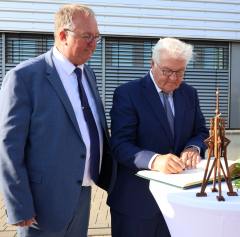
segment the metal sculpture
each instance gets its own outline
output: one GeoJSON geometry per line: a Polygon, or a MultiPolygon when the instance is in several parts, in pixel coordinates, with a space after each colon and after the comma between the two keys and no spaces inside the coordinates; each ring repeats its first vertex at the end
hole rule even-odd
{"type": "Polygon", "coordinates": [[[220,201],[225,201],[225,200],[222,194],[222,188],[221,183],[223,178],[226,182],[228,189],[227,196],[237,196],[238,194],[232,190],[233,188],[227,160],[227,147],[231,141],[225,137],[225,119],[221,118],[221,114],[219,111],[219,91],[217,88],[216,95],[216,111],[215,117],[210,119],[210,136],[204,141],[208,148],[208,152],[207,163],[205,170],[200,192],[195,195],[198,197],[204,197],[208,195],[205,191],[213,172],[213,183],[212,192],[218,192],[217,200],[220,201]],[[213,162],[210,168],[210,161],[213,157],[213,162]],[[218,190],[216,185],[218,184],[218,190]],[[222,163],[223,160],[223,165],[222,163]]]}

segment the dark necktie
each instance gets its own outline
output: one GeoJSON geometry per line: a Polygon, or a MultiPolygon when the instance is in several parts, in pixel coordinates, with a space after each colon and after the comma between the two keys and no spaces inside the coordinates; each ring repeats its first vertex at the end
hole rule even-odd
{"type": "Polygon", "coordinates": [[[174,118],[173,111],[172,111],[170,103],[168,99],[169,95],[169,94],[162,91],[162,95],[164,107],[167,117],[171,131],[171,132],[174,138],[174,118]]]}
{"type": "Polygon", "coordinates": [[[82,82],[82,71],[80,68],[76,68],[74,71],[77,77],[79,93],[80,98],[83,112],[85,120],[87,124],[88,129],[90,138],[90,172],[91,178],[96,184],[98,179],[99,173],[99,169],[100,149],[99,136],[96,124],[90,107],[88,101],[82,82]]]}

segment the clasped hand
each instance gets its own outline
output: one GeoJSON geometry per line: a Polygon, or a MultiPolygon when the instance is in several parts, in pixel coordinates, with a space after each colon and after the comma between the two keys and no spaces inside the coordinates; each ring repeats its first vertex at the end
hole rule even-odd
{"type": "Polygon", "coordinates": [[[181,153],[180,157],[170,153],[165,155],[157,155],[154,160],[152,164],[152,170],[154,170],[169,174],[173,173],[173,174],[177,173],[181,173],[184,169],[191,169],[196,168],[196,165],[200,162],[201,158],[199,153],[197,149],[193,148],[187,148],[181,153]]]}
{"type": "Polygon", "coordinates": [[[36,220],[33,216],[33,218],[19,222],[13,225],[16,225],[14,226],[26,227],[31,226],[33,224],[37,224],[36,220]]]}

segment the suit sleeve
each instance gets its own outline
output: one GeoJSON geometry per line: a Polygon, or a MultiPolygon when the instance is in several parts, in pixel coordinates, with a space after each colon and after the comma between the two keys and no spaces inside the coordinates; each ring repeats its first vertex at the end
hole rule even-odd
{"type": "Polygon", "coordinates": [[[25,148],[28,136],[31,112],[31,106],[30,97],[23,81],[18,74],[20,73],[13,70],[5,76],[0,95],[0,175],[3,194],[8,217],[8,221],[11,225],[20,221],[32,218],[35,214],[34,206],[29,183],[27,170],[25,162],[25,148]]]}
{"type": "Polygon", "coordinates": [[[148,165],[152,157],[155,153],[151,151],[145,150],[138,146],[137,142],[138,114],[130,95],[132,93],[124,87],[120,87],[115,90],[113,101],[113,106],[111,110],[111,144],[113,152],[114,157],[118,162],[127,167],[135,171],[142,169],[148,169],[148,165]]]}

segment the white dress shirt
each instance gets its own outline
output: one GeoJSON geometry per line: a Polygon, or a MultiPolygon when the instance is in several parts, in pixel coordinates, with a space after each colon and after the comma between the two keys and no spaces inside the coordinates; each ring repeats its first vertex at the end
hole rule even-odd
{"type": "MultiPolygon", "coordinates": [[[[88,129],[81,106],[81,101],[79,95],[77,77],[74,71],[76,67],[66,58],[60,53],[56,47],[53,48],[53,61],[62,83],[70,101],[74,111],[79,127],[82,137],[86,147],[86,157],[84,173],[83,181],[82,186],[90,186],[93,182],[90,176],[90,166],[89,168],[90,162],[89,163],[90,155],[90,138],[88,129]]],[[[96,105],[87,81],[86,77],[83,72],[84,70],[84,65],[80,65],[79,67],[82,71],[82,81],[85,92],[96,123],[99,135],[100,149],[100,167],[101,165],[101,159],[103,152],[103,135],[101,126],[97,110],[96,105]]]]}

